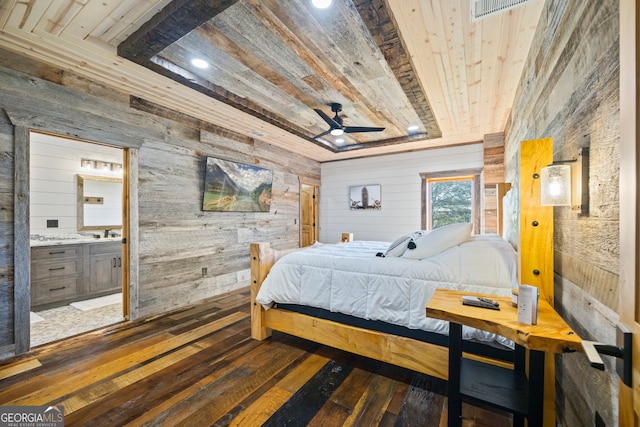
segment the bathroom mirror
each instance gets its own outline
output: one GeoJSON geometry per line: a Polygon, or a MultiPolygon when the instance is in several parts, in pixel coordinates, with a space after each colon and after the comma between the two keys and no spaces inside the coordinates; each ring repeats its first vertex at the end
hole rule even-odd
{"type": "Polygon", "coordinates": [[[122,182],[121,178],[113,177],[86,175],[77,174],[77,213],[78,231],[96,230],[117,229],[122,228],[123,201],[122,182]]]}

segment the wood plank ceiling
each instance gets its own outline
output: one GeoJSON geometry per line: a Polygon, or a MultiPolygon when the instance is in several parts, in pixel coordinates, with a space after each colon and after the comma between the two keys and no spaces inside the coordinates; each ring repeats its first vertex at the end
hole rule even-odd
{"type": "Polygon", "coordinates": [[[468,143],[482,140],[483,135],[503,131],[544,1],[539,0],[472,23],[468,0],[335,0],[332,8],[317,11],[308,0],[82,0],[4,0],[0,6],[0,47],[39,60],[124,91],[143,100],[158,104],[322,161],[468,143]],[[330,103],[342,103],[341,117],[345,126],[385,127],[385,131],[345,134],[341,143],[331,134],[313,137],[329,130],[329,126],[313,109],[320,109],[333,118],[330,103]],[[210,66],[202,71],[190,64],[194,56],[208,60],[210,66]],[[419,130],[408,132],[408,125],[417,125],[419,130]]]}

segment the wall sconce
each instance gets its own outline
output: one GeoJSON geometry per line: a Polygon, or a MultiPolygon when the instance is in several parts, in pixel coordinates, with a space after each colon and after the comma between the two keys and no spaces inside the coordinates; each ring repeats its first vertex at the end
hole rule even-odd
{"type": "Polygon", "coordinates": [[[583,215],[588,215],[589,199],[589,190],[588,186],[589,176],[589,147],[581,148],[577,159],[555,161],[551,164],[541,169],[540,177],[541,179],[541,206],[571,206],[573,211],[583,215]]]}
{"type": "Polygon", "coordinates": [[[86,170],[90,170],[94,168],[95,166],[95,161],[87,159],[81,159],[81,168],[86,170]]]}
{"type": "Polygon", "coordinates": [[[97,171],[111,171],[119,173],[122,173],[122,169],[123,167],[121,163],[108,162],[100,160],[85,159],[81,159],[81,168],[84,170],[91,170],[95,169],[97,171]]]}

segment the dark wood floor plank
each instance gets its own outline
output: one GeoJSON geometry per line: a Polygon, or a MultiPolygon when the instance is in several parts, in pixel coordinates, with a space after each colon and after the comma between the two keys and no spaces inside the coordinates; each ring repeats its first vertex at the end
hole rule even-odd
{"type": "MultiPolygon", "coordinates": [[[[250,322],[249,287],[164,314],[110,326],[65,340],[41,346],[24,355],[0,362],[0,404],[14,403],[43,405],[60,404],[65,406],[65,426],[127,426],[194,425],[201,426],[317,425],[446,426],[446,382],[418,373],[276,332],[270,339],[261,342],[250,339],[250,322]]],[[[511,424],[510,415],[465,404],[463,408],[463,426],[506,426],[511,424]]]]}
{"type": "Polygon", "coordinates": [[[333,394],[327,402],[309,423],[309,426],[316,426],[325,425],[327,419],[329,419],[337,425],[342,425],[352,414],[358,402],[369,386],[374,376],[372,372],[363,369],[355,368],[351,373],[333,394]]]}
{"type": "Polygon", "coordinates": [[[396,421],[396,425],[415,425],[417,426],[438,425],[441,415],[446,394],[446,382],[436,378],[416,373],[413,377],[404,400],[402,407],[396,421]]]}
{"type": "Polygon", "coordinates": [[[169,335],[162,341],[108,361],[102,360],[94,360],[88,361],[70,371],[60,372],[50,376],[40,376],[39,386],[35,389],[32,384],[24,384],[27,389],[32,388],[29,392],[17,398],[10,398],[8,392],[0,392],[0,402],[12,405],[41,405],[60,398],[70,391],[78,390],[94,382],[99,381],[138,364],[142,363],[190,342],[203,335],[208,335],[228,323],[246,319],[246,315],[242,313],[237,313],[228,317],[197,328],[187,333],[176,336],[169,335]]]}
{"type": "MultiPolygon", "coordinates": [[[[73,394],[69,397],[55,403],[65,406],[66,414],[70,414],[104,398],[113,393],[118,393],[123,402],[131,402],[131,398],[121,390],[152,377],[157,376],[153,381],[155,387],[167,387],[166,381],[173,383],[174,376],[168,374],[167,369],[178,371],[181,364],[186,365],[187,369],[194,363],[200,363],[200,360],[188,359],[201,351],[206,351],[208,358],[219,356],[229,352],[232,346],[238,342],[238,337],[246,335],[249,326],[247,322],[238,322],[198,342],[179,348],[175,351],[166,354],[131,370],[122,372],[122,374],[92,385],[73,394]]],[[[145,391],[143,389],[130,392],[135,396],[139,395],[145,391]]],[[[109,405],[119,405],[112,400],[109,405]]],[[[145,403],[149,403],[148,399],[145,403]]]]}
{"type": "Polygon", "coordinates": [[[200,385],[215,380],[215,375],[222,375],[228,370],[234,359],[240,357],[260,345],[246,336],[250,326],[247,322],[242,331],[226,339],[221,339],[218,344],[207,348],[154,374],[121,388],[118,392],[110,394],[75,413],[71,414],[70,421],[90,422],[94,425],[122,425],[133,421],[133,425],[140,425],[169,410],[183,400],[188,398],[200,389],[200,385]]]}
{"type": "Polygon", "coordinates": [[[309,354],[306,358],[288,372],[282,378],[278,378],[277,382],[267,390],[258,390],[251,396],[240,404],[235,413],[235,417],[227,420],[226,417],[222,417],[215,425],[219,427],[227,425],[235,426],[248,425],[262,425],[285,403],[301,388],[324,366],[329,362],[329,359],[316,354],[309,354]]]}
{"type": "Polygon", "coordinates": [[[304,426],[308,424],[333,393],[348,376],[354,368],[345,363],[341,363],[331,360],[275,413],[263,424],[267,427],[277,427],[287,425],[295,425],[304,426]]]}
{"type": "Polygon", "coordinates": [[[367,390],[358,402],[352,414],[347,420],[345,424],[350,426],[373,425],[379,425],[393,396],[397,386],[397,381],[387,377],[377,375],[372,380],[367,390]]]}
{"type": "MultiPolygon", "coordinates": [[[[303,350],[294,351],[284,346],[280,348],[274,348],[269,351],[269,357],[261,358],[261,364],[248,363],[244,360],[239,360],[236,370],[220,380],[218,384],[212,384],[202,389],[199,397],[194,395],[194,400],[198,404],[193,406],[191,415],[178,425],[188,426],[193,425],[210,425],[226,415],[242,401],[268,383],[279,378],[281,374],[288,372],[300,359],[308,357],[303,350]]],[[[256,360],[251,354],[247,357],[256,360]]]]}

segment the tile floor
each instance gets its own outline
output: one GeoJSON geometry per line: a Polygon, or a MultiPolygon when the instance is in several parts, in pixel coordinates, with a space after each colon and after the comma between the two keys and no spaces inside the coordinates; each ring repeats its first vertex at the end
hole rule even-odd
{"type": "Polygon", "coordinates": [[[113,303],[113,299],[105,301],[109,304],[87,310],[81,310],[70,305],[63,306],[36,312],[31,314],[31,348],[36,346],[92,330],[115,323],[119,322],[123,320],[122,309],[121,297],[119,302],[113,303]]]}

